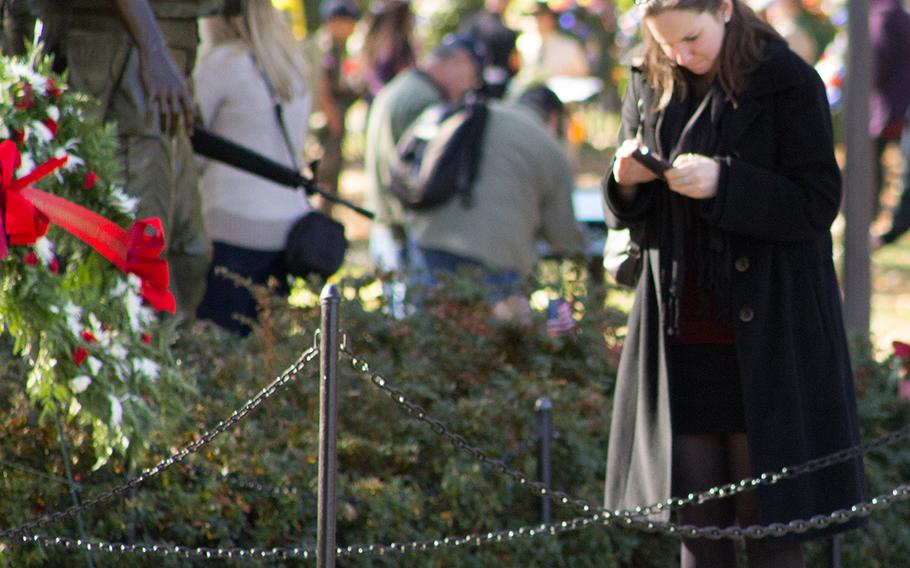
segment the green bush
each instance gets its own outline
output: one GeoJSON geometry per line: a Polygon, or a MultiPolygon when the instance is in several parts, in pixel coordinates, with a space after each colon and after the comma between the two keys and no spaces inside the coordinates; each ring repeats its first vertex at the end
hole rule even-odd
{"type": "MultiPolygon", "coordinates": [[[[616,355],[623,334],[624,314],[603,306],[600,294],[587,294],[580,271],[552,269],[536,295],[572,295],[582,316],[576,334],[548,338],[541,310],[530,326],[495,323],[472,285],[454,281],[444,294],[430,294],[420,314],[397,320],[386,316],[374,277],[341,281],[341,322],[351,349],[411,400],[493,458],[515,452],[534,431],[534,403],[542,395],[551,398],[557,439],[553,445],[553,487],[595,503],[600,503],[616,355]]],[[[87,535],[103,540],[231,548],[315,546],[318,437],[318,360],[312,361],[301,375],[234,427],[181,464],[172,467],[125,499],[115,500],[85,514],[87,535]]],[[[539,523],[539,499],[531,491],[477,463],[403,410],[343,356],[339,367],[338,502],[338,545],[399,543],[512,529],[539,523]]],[[[240,340],[201,322],[176,345],[177,371],[197,387],[185,402],[187,414],[166,424],[147,444],[155,452],[131,462],[118,457],[95,471],[89,433],[68,429],[76,476],[88,500],[191,442],[252,397],[310,346],[319,321],[318,298],[311,288],[297,291],[294,307],[266,301],[261,322],[253,336],[240,340]]],[[[339,559],[338,566],[486,566],[661,567],[676,563],[677,540],[615,529],[588,528],[551,537],[522,538],[505,543],[384,557],[339,559]]],[[[2,456],[6,464],[0,471],[0,525],[10,527],[72,504],[66,486],[11,467],[10,463],[65,478],[57,430],[39,423],[21,392],[24,363],[8,357],[3,384],[2,456]]],[[[889,566],[910,555],[906,506],[899,505],[875,517],[868,529],[850,534],[844,541],[844,559],[848,566],[889,566]]],[[[893,361],[878,362],[856,355],[864,432],[869,438],[907,423],[908,409],[896,400],[893,361]]],[[[57,548],[6,544],[0,559],[7,566],[85,566],[85,555],[57,548]]],[[[867,462],[874,495],[906,480],[910,455],[902,443],[872,454],[867,462]]],[[[154,557],[142,558],[95,553],[96,566],[191,566],[204,562],[154,557]]],[[[76,521],[71,519],[40,529],[39,533],[80,537],[76,521]]],[[[509,465],[534,477],[537,461],[533,450],[516,456],[509,465]]],[[[553,504],[554,519],[561,521],[580,516],[572,508],[553,504]]],[[[825,542],[809,549],[810,565],[824,565],[825,542]]]]}

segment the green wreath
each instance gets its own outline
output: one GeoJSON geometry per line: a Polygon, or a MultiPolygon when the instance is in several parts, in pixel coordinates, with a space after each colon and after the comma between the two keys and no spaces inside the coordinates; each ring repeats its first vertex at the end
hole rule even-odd
{"type": "Polygon", "coordinates": [[[25,220],[48,232],[29,243],[17,244],[14,226],[26,216],[13,208],[19,198],[11,187],[44,164],[55,163],[29,190],[37,194],[54,196],[103,218],[120,231],[134,224],[137,200],[125,193],[120,179],[115,128],[96,119],[89,96],[69,90],[62,77],[51,72],[50,60],[33,47],[25,57],[5,57],[0,60],[0,138],[16,143],[3,142],[7,154],[18,153],[18,169],[4,173],[4,190],[0,199],[5,224],[0,234],[5,255],[0,262],[0,329],[7,337],[4,349],[9,355],[25,358],[30,369],[23,386],[45,420],[58,413],[83,428],[94,445],[100,463],[116,451],[124,452],[151,431],[158,408],[176,399],[178,390],[186,386],[173,371],[170,348],[174,335],[171,324],[159,322],[156,311],[145,301],[144,279],[119,267],[77,237],[55,225],[41,209],[25,220]]]}

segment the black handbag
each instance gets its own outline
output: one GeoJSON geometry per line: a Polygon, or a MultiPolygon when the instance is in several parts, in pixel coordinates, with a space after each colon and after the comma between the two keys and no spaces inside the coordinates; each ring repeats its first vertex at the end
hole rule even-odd
{"type": "Polygon", "coordinates": [[[288,234],[285,249],[285,263],[288,272],[294,276],[307,277],[312,274],[317,274],[326,279],[338,271],[343,263],[348,244],[343,224],[316,210],[312,210],[298,219],[288,234]]]}
{"type": "MultiPolygon", "coordinates": [[[[285,267],[290,275],[306,278],[312,274],[317,274],[326,279],[338,271],[343,263],[348,244],[345,234],[344,225],[318,210],[310,210],[295,221],[286,239],[284,255],[285,267]]],[[[254,62],[272,99],[276,121],[280,129],[292,163],[296,171],[300,171],[298,161],[284,120],[282,107],[271,81],[253,56],[254,62]]]]}
{"type": "Polygon", "coordinates": [[[632,229],[612,229],[608,230],[603,259],[603,263],[607,272],[617,284],[631,288],[636,288],[642,270],[643,256],[644,225],[640,225],[632,229]]]}

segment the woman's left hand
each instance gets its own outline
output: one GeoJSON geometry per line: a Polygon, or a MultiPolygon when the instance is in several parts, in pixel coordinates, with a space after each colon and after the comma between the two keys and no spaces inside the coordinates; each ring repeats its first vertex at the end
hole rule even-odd
{"type": "Polygon", "coordinates": [[[712,158],[697,154],[683,154],[674,159],[673,168],[665,172],[665,178],[671,190],[694,199],[706,199],[714,197],[717,193],[720,168],[720,164],[712,158]]]}

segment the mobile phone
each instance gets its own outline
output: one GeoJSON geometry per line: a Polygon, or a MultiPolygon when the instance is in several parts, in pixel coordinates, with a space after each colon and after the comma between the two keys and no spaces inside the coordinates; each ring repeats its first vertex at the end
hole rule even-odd
{"type": "Polygon", "coordinates": [[[665,171],[673,167],[671,163],[657,156],[646,146],[642,146],[634,151],[631,156],[648,169],[657,175],[662,178],[665,171]]]}

